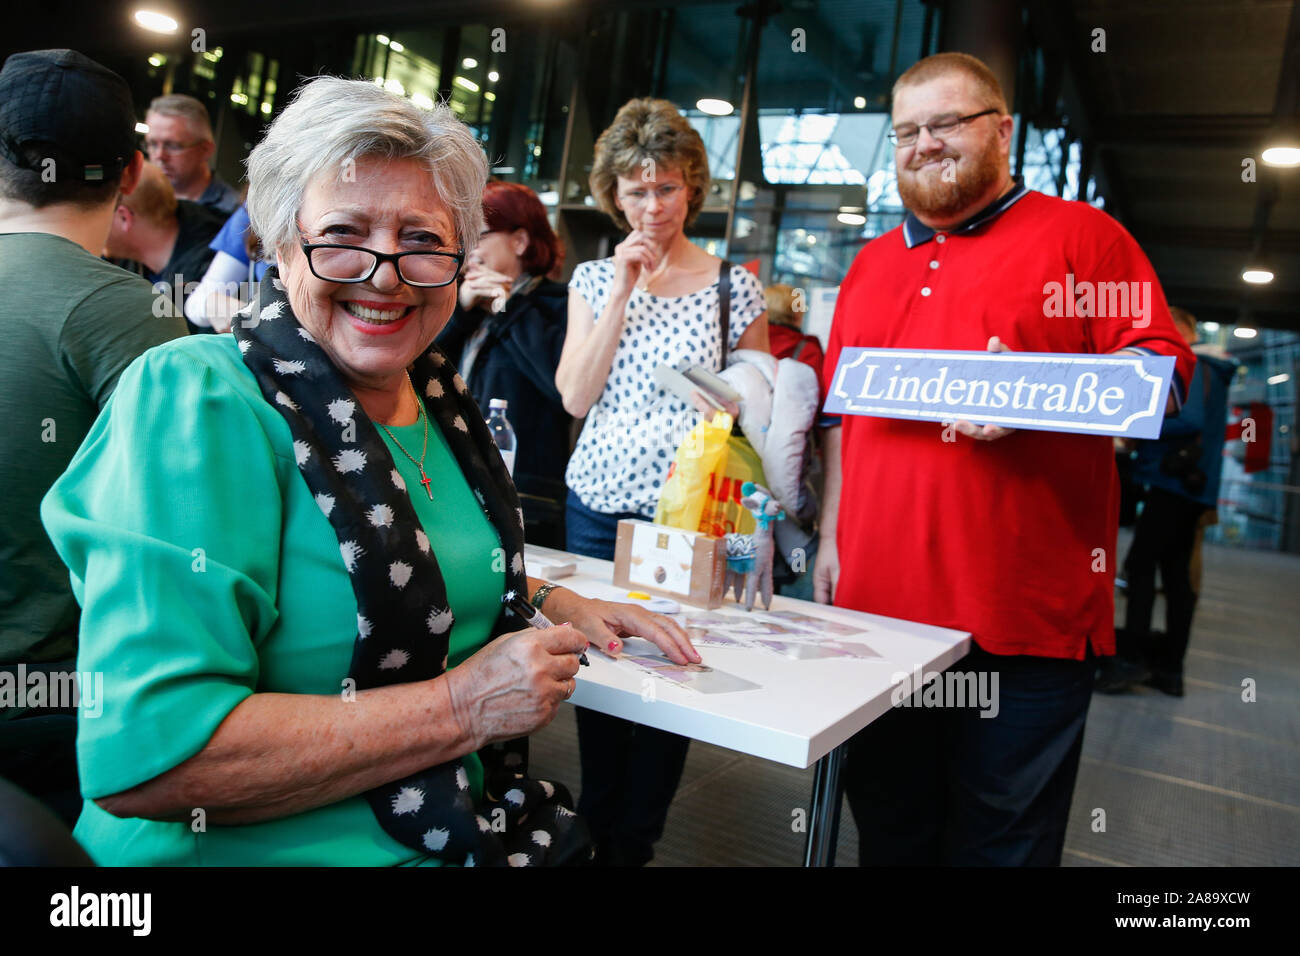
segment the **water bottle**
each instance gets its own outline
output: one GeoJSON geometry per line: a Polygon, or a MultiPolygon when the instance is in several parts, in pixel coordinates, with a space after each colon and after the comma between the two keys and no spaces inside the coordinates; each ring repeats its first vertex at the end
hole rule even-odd
{"type": "Polygon", "coordinates": [[[516,449],[516,438],[514,430],[506,416],[508,400],[493,397],[490,401],[490,412],[486,422],[487,426],[499,448],[508,472],[512,475],[516,449]]]}

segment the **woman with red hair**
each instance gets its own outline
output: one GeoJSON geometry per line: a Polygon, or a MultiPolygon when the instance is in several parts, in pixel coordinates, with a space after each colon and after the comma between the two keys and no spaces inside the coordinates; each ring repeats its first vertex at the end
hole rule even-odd
{"type": "Polygon", "coordinates": [[[525,515],[527,539],[534,544],[564,547],[564,474],[569,455],[571,418],[564,410],[554,378],[565,339],[567,316],[567,287],[546,277],[559,272],[564,250],[548,221],[545,208],[532,190],[518,183],[489,182],[483,193],[484,230],[463,269],[456,310],[435,343],[455,362],[475,401],[486,411],[491,398],[507,399],[507,415],[517,435],[514,479],[525,515]]]}

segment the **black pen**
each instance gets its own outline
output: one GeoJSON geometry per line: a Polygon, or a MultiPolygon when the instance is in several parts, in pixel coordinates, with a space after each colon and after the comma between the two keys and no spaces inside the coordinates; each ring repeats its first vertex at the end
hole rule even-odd
{"type": "MultiPolygon", "coordinates": [[[[530,626],[537,629],[548,629],[555,626],[541,611],[535,608],[520,596],[516,594],[507,601],[507,605],[511,611],[521,618],[530,626]]],[[[585,651],[578,656],[581,666],[590,666],[585,651]]]]}

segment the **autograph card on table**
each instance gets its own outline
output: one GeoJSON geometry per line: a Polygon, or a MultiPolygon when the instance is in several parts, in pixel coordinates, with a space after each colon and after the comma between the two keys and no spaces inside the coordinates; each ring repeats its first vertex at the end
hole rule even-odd
{"type": "Polygon", "coordinates": [[[882,656],[864,644],[848,642],[829,641],[781,640],[759,638],[753,643],[790,659],[799,660],[833,658],[856,658],[861,659],[878,658],[882,656]]]}
{"type": "Polygon", "coordinates": [[[865,627],[846,624],[825,618],[790,610],[764,611],[769,618],[775,618],[801,628],[824,634],[835,634],[843,636],[866,633],[865,627]]]}
{"type": "Polygon", "coordinates": [[[720,693],[758,689],[761,685],[729,673],[715,670],[710,667],[694,664],[679,665],[661,656],[633,654],[625,654],[618,659],[621,664],[635,668],[669,682],[703,693],[720,693]]]}
{"type": "Polygon", "coordinates": [[[841,353],[825,406],[825,412],[941,422],[961,420],[1014,428],[1149,439],[1159,437],[1175,364],[1173,356],[1120,355],[846,348],[841,353]]]}
{"type": "Polygon", "coordinates": [[[700,647],[746,647],[750,644],[742,638],[725,631],[696,626],[692,626],[688,624],[686,628],[690,640],[693,646],[700,647]]]}

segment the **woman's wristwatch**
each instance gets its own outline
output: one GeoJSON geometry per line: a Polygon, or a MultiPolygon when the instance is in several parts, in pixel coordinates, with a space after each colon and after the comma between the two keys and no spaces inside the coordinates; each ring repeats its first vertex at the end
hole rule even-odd
{"type": "Polygon", "coordinates": [[[530,601],[533,607],[540,611],[545,600],[551,592],[560,586],[548,582],[541,585],[533,595],[530,601]]]}

